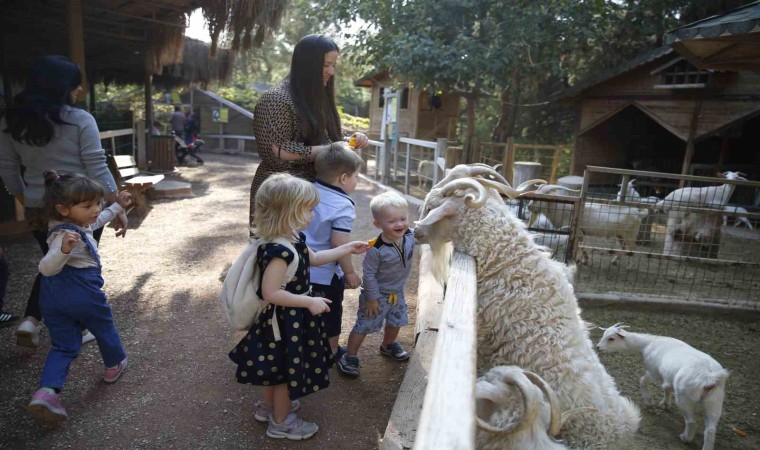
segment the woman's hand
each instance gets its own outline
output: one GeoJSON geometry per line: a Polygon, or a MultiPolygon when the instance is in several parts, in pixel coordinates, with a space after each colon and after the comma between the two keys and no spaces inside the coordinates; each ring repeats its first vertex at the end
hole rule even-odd
{"type": "Polygon", "coordinates": [[[331,311],[328,305],[332,302],[326,298],[318,297],[310,297],[312,300],[308,308],[308,309],[312,315],[317,315],[331,311]]]}
{"type": "Polygon", "coordinates": [[[117,197],[117,202],[122,208],[126,210],[131,204],[132,202],[132,195],[127,191],[126,190],[118,192],[117,197]]]}
{"type": "Polygon", "coordinates": [[[61,244],[61,251],[65,254],[69,254],[76,245],[80,238],[79,234],[74,232],[66,231],[64,234],[61,244]]]}
{"type": "Polygon", "coordinates": [[[354,148],[364,148],[368,146],[369,144],[369,140],[367,136],[363,133],[359,132],[355,132],[350,138],[355,140],[355,143],[354,148]]]}

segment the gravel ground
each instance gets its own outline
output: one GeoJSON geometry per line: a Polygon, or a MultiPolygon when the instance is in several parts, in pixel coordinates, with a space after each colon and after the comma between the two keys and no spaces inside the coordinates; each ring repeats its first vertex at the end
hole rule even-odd
{"type": "MultiPolygon", "coordinates": [[[[348,380],[333,370],[331,388],[303,399],[302,417],[320,424],[318,435],[305,442],[276,441],[265,437],[265,425],[253,420],[253,405],[261,396],[259,388],[235,383],[234,366],[226,355],[243,335],[232,333],[222,318],[218,300],[220,270],[237,255],[246,242],[249,188],[258,161],[252,158],[207,154],[205,166],[182,169],[169,176],[193,183],[194,198],[151,200],[151,210],[142,218],[132,216],[126,239],[115,238],[111,229],[105,231],[101,244],[105,287],[131,364],[116,385],[102,383],[102,363],[96,345],[87,345],[73,365],[62,398],[71,419],[55,428],[40,426],[23,411],[37,385],[49,346],[48,333],[43,329],[40,350],[30,355],[17,353],[12,326],[0,331],[0,448],[231,449],[319,448],[374,449],[383,435],[406,365],[377,356],[381,336],[369,336],[361,349],[362,371],[359,380],[348,380]]],[[[6,247],[12,270],[5,307],[9,310],[21,314],[40,258],[39,249],[31,237],[13,236],[0,241],[6,247]]],[[[357,217],[353,237],[369,240],[378,233],[371,224],[368,203],[378,188],[362,181],[353,196],[357,202],[357,217]]],[[[354,322],[359,290],[346,291],[343,341],[354,322]]],[[[416,308],[416,270],[409,282],[407,292],[412,314],[416,308]]],[[[409,326],[400,335],[401,344],[410,347],[413,327],[409,326]]],[[[361,257],[355,257],[355,266],[361,269],[361,257]]]]}

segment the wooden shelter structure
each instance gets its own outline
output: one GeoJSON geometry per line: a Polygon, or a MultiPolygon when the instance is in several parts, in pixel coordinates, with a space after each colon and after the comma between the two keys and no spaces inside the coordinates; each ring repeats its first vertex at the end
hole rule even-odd
{"type": "Polygon", "coordinates": [[[760,1],[731,10],[725,13],[707,18],[678,28],[668,33],[666,40],[680,54],[696,67],[702,69],[725,71],[751,71],[760,72],[760,1]]]}
{"type": "Polygon", "coordinates": [[[760,73],[741,71],[716,71],[699,69],[668,45],[643,54],[625,66],[597,80],[580,85],[563,94],[563,98],[575,100],[580,106],[580,121],[576,141],[572,172],[581,176],[588,165],[696,175],[714,175],[717,170],[740,170],[749,174],[751,179],[759,178],[760,147],[756,146],[760,139],[760,73]]]}
{"type": "Polygon", "coordinates": [[[397,102],[397,116],[392,119],[398,128],[398,136],[431,141],[435,141],[440,138],[447,138],[451,141],[457,141],[457,128],[460,100],[460,95],[442,92],[432,93],[425,90],[421,90],[394,80],[388,72],[384,71],[367,75],[355,81],[354,85],[371,89],[371,98],[369,110],[370,120],[369,135],[371,139],[380,139],[384,138],[383,125],[389,122],[387,115],[391,113],[387,107],[387,94],[392,92],[394,96],[392,101],[397,102]]]}
{"type": "MultiPolygon", "coordinates": [[[[84,75],[83,88],[89,93],[91,110],[95,104],[93,84],[99,82],[143,85],[145,93],[145,123],[153,123],[152,90],[154,85],[167,88],[185,85],[194,82],[204,84],[213,79],[224,79],[232,69],[232,52],[216,51],[222,30],[229,36],[232,51],[260,45],[265,37],[279,27],[284,10],[285,0],[136,0],[0,0],[0,71],[4,104],[10,104],[15,93],[22,89],[29,61],[36,56],[55,54],[66,55],[79,65],[84,75]],[[200,8],[208,23],[212,41],[210,47],[199,41],[186,40],[184,36],[189,14],[200,8]]],[[[151,149],[151,137],[139,123],[136,137],[138,164],[144,169],[146,164],[145,149],[151,149]]],[[[11,197],[0,195],[0,219],[7,220],[8,212],[14,209],[11,197]]]]}

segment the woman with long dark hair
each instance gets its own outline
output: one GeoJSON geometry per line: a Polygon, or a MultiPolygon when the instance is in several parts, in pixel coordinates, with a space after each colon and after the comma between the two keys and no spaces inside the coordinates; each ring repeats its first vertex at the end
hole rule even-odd
{"type": "MultiPolygon", "coordinates": [[[[48,252],[46,225],[38,222],[43,204],[44,184],[43,171],[48,170],[62,170],[85,175],[100,182],[106,190],[106,201],[112,202],[116,200],[117,188],[115,181],[107,166],[105,152],[101,146],[98,127],[92,115],[74,106],[78,95],[82,92],[81,82],[82,76],[80,68],[64,56],[40,56],[33,61],[23,91],[17,95],[0,120],[0,175],[9,193],[25,206],[26,215],[33,227],[33,234],[44,254],[48,252]],[[22,164],[26,168],[22,175],[22,164]]],[[[39,303],[40,276],[38,273],[27,303],[25,318],[16,331],[17,345],[34,350],[39,344],[39,325],[41,318],[39,303]]],[[[116,224],[117,236],[126,234],[127,218],[123,213],[116,224]]],[[[99,240],[100,232],[94,236],[99,240]]]]}
{"type": "MultiPolygon", "coordinates": [[[[285,172],[314,182],[313,161],[320,152],[328,150],[332,142],[343,140],[340,119],[335,101],[334,78],[339,49],[333,40],[326,36],[313,34],[302,38],[294,48],[289,76],[264,94],[255,107],[253,128],[259,154],[262,161],[256,172],[251,187],[249,224],[253,221],[255,195],[261,183],[273,173],[285,172]]],[[[361,148],[368,145],[368,138],[362,133],[354,133],[352,137],[356,138],[356,147],[361,148]]]]}

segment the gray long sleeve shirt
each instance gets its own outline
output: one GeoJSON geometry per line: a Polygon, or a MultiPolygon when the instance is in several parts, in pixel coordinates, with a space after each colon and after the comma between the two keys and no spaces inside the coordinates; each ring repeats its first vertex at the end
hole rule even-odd
{"type": "Polygon", "coordinates": [[[405,284],[411,272],[414,243],[413,230],[409,228],[403,237],[402,254],[394,244],[384,242],[380,234],[372,247],[367,250],[363,263],[363,278],[362,291],[368,300],[376,300],[382,297],[382,293],[403,293],[405,284]]]}
{"type": "Polygon", "coordinates": [[[63,170],[85,175],[100,182],[109,194],[117,190],[115,181],[107,166],[105,153],[101,145],[98,128],[95,119],[86,111],[65,105],[61,110],[61,119],[71,125],[56,124],[53,138],[48,144],[39,147],[28,145],[23,142],[14,141],[9,133],[3,132],[7,127],[5,119],[0,120],[0,175],[9,193],[13,196],[23,194],[26,207],[37,208],[42,207],[42,200],[44,193],[44,180],[41,173],[46,170],[63,170]],[[20,171],[21,164],[26,167],[25,177],[26,187],[20,171]]]}

